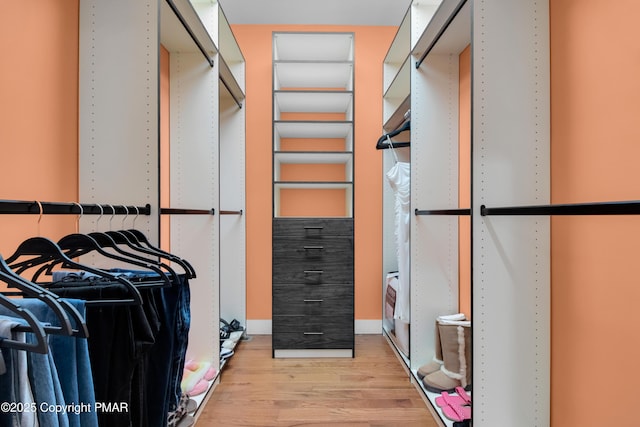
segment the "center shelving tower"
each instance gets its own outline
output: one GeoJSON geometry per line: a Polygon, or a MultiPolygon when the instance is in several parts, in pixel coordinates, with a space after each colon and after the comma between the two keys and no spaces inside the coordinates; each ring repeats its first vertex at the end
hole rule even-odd
{"type": "Polygon", "coordinates": [[[340,33],[278,32],[273,34],[273,315],[272,333],[274,357],[290,357],[353,356],[354,344],[353,196],[354,122],[354,33],[340,33]]]}

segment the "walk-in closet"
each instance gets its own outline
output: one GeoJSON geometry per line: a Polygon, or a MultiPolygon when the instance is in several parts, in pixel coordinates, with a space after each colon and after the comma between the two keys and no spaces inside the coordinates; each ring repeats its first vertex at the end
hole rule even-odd
{"type": "Polygon", "coordinates": [[[640,294],[635,278],[639,207],[637,187],[639,64],[636,45],[640,5],[637,1],[573,0],[41,0],[4,2],[0,20],[0,150],[0,426],[93,427],[319,426],[538,427],[634,425],[636,374],[628,366],[640,356],[635,314],[640,294]]]}

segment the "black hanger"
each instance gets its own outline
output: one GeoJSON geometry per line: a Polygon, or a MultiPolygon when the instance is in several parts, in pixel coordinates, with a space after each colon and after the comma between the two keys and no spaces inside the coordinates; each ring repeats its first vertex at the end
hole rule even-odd
{"type": "Polygon", "coordinates": [[[107,279],[112,282],[117,282],[123,285],[129,292],[130,299],[118,300],[113,300],[87,301],[87,304],[97,305],[103,303],[112,305],[119,304],[142,304],[142,298],[139,292],[131,282],[122,277],[118,277],[102,270],[78,263],[64,254],[61,249],[52,241],[46,238],[40,237],[33,237],[22,242],[12,256],[6,259],[7,264],[19,274],[34,265],[46,263],[53,261],[58,261],[66,268],[71,268],[88,272],[107,279]],[[35,256],[26,262],[17,263],[16,261],[23,256],[35,256]]]}
{"type": "MultiPolygon", "coordinates": [[[[167,286],[171,286],[171,283],[166,275],[156,266],[148,262],[145,262],[105,251],[101,245],[92,236],[84,234],[76,233],[64,237],[58,241],[58,245],[65,253],[70,258],[75,258],[92,252],[96,252],[108,258],[112,259],[146,269],[155,273],[160,277],[160,281],[145,283],[146,286],[158,285],[167,286]]],[[[51,263],[47,268],[47,271],[50,272],[55,263],[51,263]]],[[[35,274],[40,274],[40,270],[39,272],[35,274]]]]}
{"type": "Polygon", "coordinates": [[[17,341],[12,339],[3,337],[0,341],[0,346],[13,349],[30,351],[45,354],[48,352],[48,343],[45,331],[42,325],[31,312],[19,306],[12,300],[0,293],[0,304],[22,319],[26,321],[29,328],[17,327],[13,329],[19,332],[26,332],[33,333],[37,339],[37,343],[29,343],[17,341]]]}
{"type": "Polygon", "coordinates": [[[154,263],[157,267],[162,268],[171,275],[174,280],[174,283],[179,283],[179,279],[177,273],[169,266],[159,261],[127,251],[123,250],[121,244],[130,247],[132,246],[131,242],[121,233],[113,231],[108,231],[106,232],[93,232],[88,234],[95,239],[102,248],[108,247],[113,249],[120,254],[130,258],[149,263],[154,263]]]}
{"type": "Polygon", "coordinates": [[[141,251],[150,255],[166,259],[179,265],[185,272],[188,278],[195,278],[196,274],[191,264],[187,261],[169,252],[165,251],[150,244],[146,236],[138,230],[132,229],[127,230],[120,230],[119,232],[125,236],[132,245],[132,249],[141,251]]]}
{"type": "MultiPolygon", "coordinates": [[[[196,278],[196,272],[189,262],[169,252],[154,246],[150,243],[146,235],[137,229],[131,229],[118,231],[123,234],[130,243],[131,248],[159,258],[164,258],[181,266],[188,278],[196,278]]],[[[133,206],[136,212],[133,222],[135,226],[135,220],[139,215],[139,210],[137,206],[133,206]]],[[[123,207],[129,215],[129,209],[127,206],[123,206],[123,207]]]]}
{"type": "MultiPolygon", "coordinates": [[[[13,271],[7,264],[4,259],[0,255],[0,279],[9,285],[21,291],[18,295],[36,298],[42,301],[53,310],[60,323],[59,327],[50,327],[48,333],[57,333],[65,335],[74,335],[82,337],[88,337],[88,330],[85,321],[75,307],[55,294],[27,280],[13,271]],[[73,318],[77,329],[73,329],[70,321],[69,315],[73,318]]],[[[10,292],[4,292],[4,295],[10,295],[10,292]]]]}
{"type": "MultiPolygon", "coordinates": [[[[379,138],[376,145],[376,149],[386,149],[391,148],[390,143],[389,145],[388,139],[408,130],[410,130],[410,120],[407,120],[401,127],[393,131],[383,135],[379,138]]],[[[410,147],[410,142],[393,142],[393,148],[410,147]]]]}

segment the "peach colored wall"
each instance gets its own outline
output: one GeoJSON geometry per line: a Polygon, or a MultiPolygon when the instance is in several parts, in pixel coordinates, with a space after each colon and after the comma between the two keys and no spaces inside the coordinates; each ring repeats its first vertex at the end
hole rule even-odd
{"type": "Polygon", "coordinates": [[[381,273],[382,236],[381,205],[382,201],[381,154],[375,150],[375,143],[381,134],[382,104],[382,62],[396,31],[396,27],[264,25],[234,25],[233,30],[246,60],[246,113],[247,131],[246,135],[247,199],[247,319],[271,319],[271,256],[272,190],[271,133],[272,109],[271,91],[272,31],[338,31],[355,33],[355,167],[355,290],[356,294],[355,319],[380,319],[382,306],[381,297],[381,273]]]}
{"type": "MultiPolygon", "coordinates": [[[[2,65],[0,69],[0,154],[3,160],[0,170],[0,199],[64,202],[78,201],[78,26],[79,12],[77,0],[41,0],[36,2],[13,1],[3,2],[0,17],[0,39],[2,43],[2,65]]],[[[7,258],[25,238],[40,235],[55,240],[76,230],[76,218],[72,216],[44,216],[38,225],[38,215],[0,215],[0,254],[7,258]]]]}
{"type": "MultiPolygon", "coordinates": [[[[556,217],[552,219],[552,369],[551,378],[552,390],[551,423],[553,427],[578,426],[592,427],[639,424],[632,408],[637,407],[638,372],[635,366],[640,357],[640,328],[637,317],[640,289],[638,285],[638,258],[640,254],[640,216],[613,216],[609,217],[556,217]]],[[[639,199],[640,118],[640,57],[638,41],[640,37],[640,2],[633,0],[551,0],[550,4],[551,20],[551,115],[552,202],[557,203],[639,199]]]]}
{"type": "MultiPolygon", "coordinates": [[[[471,203],[471,79],[471,50],[469,45],[459,56],[459,191],[459,208],[469,208],[471,203]]],[[[469,216],[460,216],[459,221],[459,311],[465,314],[471,320],[471,222],[469,216]]]]}
{"type": "MultiPolygon", "coordinates": [[[[171,207],[170,198],[170,96],[170,52],[163,46],[161,46],[160,55],[160,187],[161,191],[160,198],[161,207],[171,207]]],[[[160,247],[166,250],[170,250],[170,215],[163,215],[160,219],[160,247]]]]}

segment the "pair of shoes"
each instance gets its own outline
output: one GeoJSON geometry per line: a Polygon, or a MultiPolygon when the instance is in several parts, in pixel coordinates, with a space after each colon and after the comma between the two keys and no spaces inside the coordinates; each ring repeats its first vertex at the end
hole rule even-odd
{"type": "Polygon", "coordinates": [[[438,369],[430,373],[427,372],[426,367],[421,367],[422,372],[418,375],[425,374],[421,381],[426,390],[437,393],[445,392],[452,392],[457,386],[467,387],[471,382],[471,321],[467,320],[442,320],[438,319],[436,323],[438,332],[439,344],[443,362],[438,369]]]}
{"type": "Polygon", "coordinates": [[[220,360],[223,361],[233,356],[234,352],[233,350],[226,348],[222,348],[220,352],[220,360]]]}
{"type": "Polygon", "coordinates": [[[175,409],[175,411],[169,413],[168,416],[167,426],[171,427],[186,426],[194,424],[182,424],[182,420],[187,416],[187,409],[191,400],[188,394],[182,393],[175,409]]]}
{"type": "Polygon", "coordinates": [[[176,425],[176,427],[189,427],[193,426],[195,422],[195,418],[194,417],[189,415],[185,415],[180,419],[176,425]]]}
{"type": "Polygon", "coordinates": [[[435,401],[447,418],[453,421],[460,422],[471,419],[471,398],[464,388],[460,387],[456,387],[455,390],[458,395],[452,395],[447,392],[443,392],[435,401]]]}
{"type": "Polygon", "coordinates": [[[218,371],[210,365],[212,364],[208,362],[200,362],[200,363],[190,360],[185,363],[185,368],[183,372],[183,377],[181,383],[181,388],[183,392],[191,396],[197,396],[207,391],[209,387],[209,382],[213,380],[218,371]]]}
{"type": "Polygon", "coordinates": [[[224,325],[220,327],[222,331],[223,330],[230,332],[240,331],[244,331],[244,327],[240,325],[240,323],[237,319],[233,319],[230,323],[225,320],[226,319],[220,318],[220,322],[224,325]]]}
{"type": "Polygon", "coordinates": [[[454,314],[437,316],[436,320],[434,334],[435,332],[435,353],[432,361],[420,367],[417,372],[418,378],[422,380],[426,376],[439,370],[444,363],[441,342],[439,327],[439,324],[466,320],[465,314],[461,313],[454,314]]]}
{"type": "Polygon", "coordinates": [[[460,387],[455,388],[456,395],[449,394],[448,392],[442,392],[440,396],[435,399],[435,403],[440,407],[443,407],[449,405],[471,405],[471,397],[464,388],[460,387]]]}
{"type": "Polygon", "coordinates": [[[244,331],[234,331],[229,334],[228,338],[223,341],[221,345],[222,348],[233,349],[234,349],[238,341],[242,338],[243,332],[244,331]]]}

